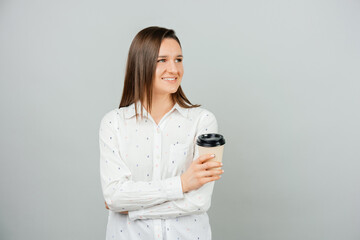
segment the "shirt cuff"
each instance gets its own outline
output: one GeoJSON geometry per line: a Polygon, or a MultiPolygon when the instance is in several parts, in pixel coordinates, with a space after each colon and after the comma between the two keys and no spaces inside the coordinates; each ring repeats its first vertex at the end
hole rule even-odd
{"type": "Polygon", "coordinates": [[[144,211],[141,208],[140,210],[130,211],[128,212],[128,216],[131,222],[132,221],[133,221],[137,219],[142,219],[142,216],[144,211]]]}
{"type": "Polygon", "coordinates": [[[180,199],[184,197],[182,189],[181,180],[180,176],[176,176],[176,177],[169,178],[165,180],[165,188],[166,195],[168,200],[173,200],[180,199]]]}

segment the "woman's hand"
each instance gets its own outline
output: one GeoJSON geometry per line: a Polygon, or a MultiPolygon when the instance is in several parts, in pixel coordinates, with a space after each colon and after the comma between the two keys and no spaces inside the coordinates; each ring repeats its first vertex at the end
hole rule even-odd
{"type": "MultiPolygon", "coordinates": [[[[120,214],[128,214],[128,211],[124,211],[126,212],[120,212],[120,214]]],[[[105,203],[106,210],[107,208],[109,211],[109,208],[106,202],[105,203]]]]}
{"type": "Polygon", "coordinates": [[[211,169],[214,168],[221,167],[223,163],[215,161],[206,161],[215,157],[215,155],[209,154],[205,154],[207,155],[202,155],[196,160],[192,162],[192,163],[185,173],[181,175],[181,179],[182,187],[184,193],[188,192],[192,190],[195,190],[207,183],[213,181],[220,179],[221,175],[224,171],[221,169],[211,169]]]}

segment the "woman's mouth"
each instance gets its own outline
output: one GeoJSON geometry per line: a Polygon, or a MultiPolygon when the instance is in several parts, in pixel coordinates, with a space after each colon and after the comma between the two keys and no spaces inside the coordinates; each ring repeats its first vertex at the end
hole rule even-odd
{"type": "Polygon", "coordinates": [[[171,83],[172,82],[176,82],[177,78],[175,77],[165,77],[161,79],[171,83]]]}

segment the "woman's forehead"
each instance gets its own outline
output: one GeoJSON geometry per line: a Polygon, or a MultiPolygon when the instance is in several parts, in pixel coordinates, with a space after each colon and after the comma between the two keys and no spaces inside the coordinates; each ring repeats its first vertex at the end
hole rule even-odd
{"type": "Polygon", "coordinates": [[[161,44],[159,51],[159,57],[161,56],[165,57],[166,56],[173,56],[177,57],[181,55],[182,57],[182,52],[181,48],[179,44],[176,40],[172,39],[164,39],[161,44]]]}

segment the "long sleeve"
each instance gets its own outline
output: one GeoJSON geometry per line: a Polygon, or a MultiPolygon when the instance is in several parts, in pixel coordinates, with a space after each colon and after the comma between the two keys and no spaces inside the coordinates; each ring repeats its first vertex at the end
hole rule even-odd
{"type": "MultiPolygon", "coordinates": [[[[142,219],[152,219],[163,218],[161,219],[171,218],[188,215],[197,214],[205,212],[210,208],[211,202],[211,198],[214,186],[214,182],[210,182],[197,189],[184,194],[184,198],[176,200],[167,201],[161,204],[160,204],[135,211],[129,211],[129,217],[131,220],[142,219]]],[[[211,133],[218,133],[218,126],[217,121],[213,113],[206,110],[200,120],[194,143],[195,150],[193,160],[198,159],[198,152],[195,146],[195,142],[197,138],[200,134],[211,133]]]]}
{"type": "Polygon", "coordinates": [[[126,164],[120,156],[120,149],[118,138],[119,134],[121,134],[121,129],[118,128],[118,124],[116,119],[117,111],[111,111],[102,118],[99,133],[100,157],[100,177],[103,194],[105,200],[108,205],[110,210],[116,212],[136,210],[152,206],[171,200],[183,198],[180,176],[160,180],[145,182],[147,181],[133,181],[131,172],[130,171],[126,164]]]}

